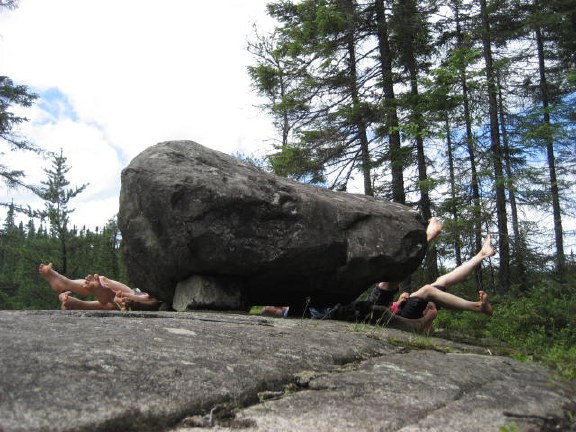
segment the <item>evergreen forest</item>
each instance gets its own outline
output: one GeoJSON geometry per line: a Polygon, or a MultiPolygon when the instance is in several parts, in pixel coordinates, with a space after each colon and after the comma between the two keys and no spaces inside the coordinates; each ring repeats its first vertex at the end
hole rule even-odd
{"type": "MultiPolygon", "coordinates": [[[[420,212],[425,221],[434,215],[444,222],[444,234],[431,246],[420,270],[412,276],[412,286],[435,279],[437,275],[462,263],[479,250],[485,233],[492,234],[498,254],[455,293],[474,300],[479,289],[489,292],[496,314],[490,319],[442,310],[435,326],[447,336],[472,338],[505,345],[516,358],[547,363],[563,376],[576,379],[576,231],[566,228],[576,217],[576,9],[575,0],[280,0],[267,3],[267,12],[275,24],[272,30],[255,28],[246,46],[254,60],[247,68],[254,90],[261,98],[261,109],[275,125],[274,146],[263,161],[254,161],[272,173],[335,190],[360,193],[410,206],[420,212]]],[[[52,162],[41,185],[28,184],[23,170],[0,164],[0,176],[6,186],[30,190],[44,201],[44,208],[34,210],[24,203],[0,202],[7,215],[0,225],[0,309],[58,309],[58,298],[36,272],[40,263],[52,262],[59,272],[73,278],[96,272],[129,284],[122,262],[121,236],[114,219],[94,231],[69,225],[74,200],[88,185],[71,186],[66,178],[67,162],[63,152],[44,155],[52,162]]],[[[11,151],[45,153],[41,146],[16,134],[17,126],[27,119],[18,115],[19,109],[33,105],[38,98],[29,88],[0,75],[0,139],[11,151]]],[[[16,0],[1,1],[0,8],[16,8],[16,0]]]]}
{"type": "Polygon", "coordinates": [[[572,0],[280,0],[267,3],[267,12],[275,24],[265,31],[255,28],[247,46],[254,59],[248,70],[254,90],[261,98],[261,110],[271,118],[277,131],[274,148],[265,161],[267,168],[276,174],[338,190],[355,192],[401,203],[417,209],[425,221],[434,215],[444,221],[444,233],[430,249],[421,269],[413,276],[412,285],[429,282],[471,257],[480,247],[484,234],[492,234],[498,254],[457,293],[473,300],[479,289],[489,292],[499,312],[489,322],[467,314],[441,313],[438,322],[444,331],[505,341],[521,349],[523,358],[545,358],[574,376],[576,360],[576,264],[574,254],[576,232],[563,226],[575,217],[576,167],[576,3],[572,0]]]}

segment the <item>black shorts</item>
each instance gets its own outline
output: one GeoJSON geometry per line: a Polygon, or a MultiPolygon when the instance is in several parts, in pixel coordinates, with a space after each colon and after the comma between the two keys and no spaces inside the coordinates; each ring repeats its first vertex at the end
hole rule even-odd
{"type": "Polygon", "coordinates": [[[422,318],[424,310],[425,310],[428,303],[428,300],[415,296],[411,296],[404,302],[400,305],[400,309],[398,315],[408,319],[415,319],[422,318]]]}

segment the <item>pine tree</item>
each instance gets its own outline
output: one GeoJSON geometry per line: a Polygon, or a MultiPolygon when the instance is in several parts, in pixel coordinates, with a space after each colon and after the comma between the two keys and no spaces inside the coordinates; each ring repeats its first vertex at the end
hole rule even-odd
{"type": "MultiPolygon", "coordinates": [[[[17,133],[17,127],[28,119],[15,113],[18,107],[23,108],[30,107],[37,98],[37,95],[31,92],[27,86],[15,84],[12,79],[6,76],[0,76],[0,154],[6,149],[9,151],[28,151],[36,153],[42,153],[41,149],[17,133]]],[[[29,184],[24,181],[25,174],[23,170],[7,166],[0,162],[0,180],[4,182],[9,188],[20,187],[24,187],[36,193],[37,190],[34,185],[29,184]]],[[[12,206],[13,210],[29,214],[33,213],[31,209],[12,203],[4,202],[0,200],[0,206],[8,207],[12,206]]],[[[0,8],[15,9],[18,5],[18,0],[4,0],[0,2],[0,8]]]]}
{"type": "MultiPolygon", "coordinates": [[[[432,207],[430,192],[432,183],[428,176],[428,163],[425,152],[425,138],[429,133],[423,110],[424,105],[421,87],[421,82],[427,74],[431,57],[433,53],[433,47],[431,43],[431,34],[428,27],[428,18],[432,11],[431,6],[426,2],[411,0],[398,0],[394,2],[393,13],[390,24],[394,35],[393,40],[395,44],[399,63],[407,74],[406,85],[409,89],[402,102],[408,113],[403,129],[406,136],[413,140],[415,149],[418,180],[419,200],[418,205],[424,220],[429,220],[432,216],[432,207]]],[[[426,258],[426,264],[429,280],[436,280],[438,273],[435,250],[431,248],[426,258]]]]}
{"type": "Polygon", "coordinates": [[[50,231],[53,238],[58,239],[59,247],[58,260],[62,274],[66,274],[67,270],[69,238],[69,215],[75,210],[68,207],[70,200],[85,190],[87,184],[71,189],[66,189],[70,182],[65,178],[70,169],[66,164],[67,158],[64,157],[61,149],[60,155],[54,155],[52,162],[52,168],[44,170],[47,175],[47,180],[42,182],[43,187],[38,195],[45,201],[45,209],[44,214],[47,218],[50,224],[50,231]]]}
{"type": "MultiPolygon", "coordinates": [[[[9,151],[32,151],[38,153],[42,152],[39,148],[24,138],[18,135],[16,131],[16,127],[28,119],[14,114],[13,109],[18,106],[23,107],[30,107],[37,96],[29,91],[26,86],[18,85],[14,84],[12,80],[5,76],[0,76],[0,143],[8,146],[9,151]]],[[[24,171],[12,168],[0,163],[0,177],[8,187],[24,187],[34,191],[34,187],[24,182],[24,171]]],[[[0,202],[0,205],[7,206],[11,205],[10,203],[0,202]]],[[[16,206],[15,210],[26,210],[16,206]]]]}
{"type": "Polygon", "coordinates": [[[305,100],[309,107],[307,117],[295,132],[298,141],[274,157],[273,163],[283,162],[282,158],[302,161],[300,177],[319,183],[330,182],[329,187],[345,190],[348,182],[356,171],[361,172],[365,194],[372,194],[372,176],[371,139],[368,132],[374,117],[373,108],[367,99],[366,81],[367,77],[358,64],[366,57],[360,41],[366,36],[357,3],[349,0],[318,1],[309,0],[298,3],[286,1],[269,4],[269,10],[281,23],[277,32],[282,35],[282,44],[285,55],[301,59],[292,63],[306,65],[305,74],[300,80],[300,100],[305,100]]]}
{"type": "Polygon", "coordinates": [[[376,27],[374,31],[378,41],[378,55],[383,95],[382,108],[384,112],[383,126],[375,131],[380,135],[388,137],[388,146],[387,159],[390,164],[391,178],[392,200],[402,204],[406,204],[406,198],[404,182],[404,170],[406,162],[402,149],[396,96],[394,86],[393,56],[390,41],[390,34],[385,4],[384,0],[374,0],[374,10],[376,27]]]}

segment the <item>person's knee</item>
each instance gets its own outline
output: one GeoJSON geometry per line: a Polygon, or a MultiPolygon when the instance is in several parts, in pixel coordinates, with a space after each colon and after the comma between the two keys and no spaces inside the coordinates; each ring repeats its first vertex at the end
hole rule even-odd
{"type": "Polygon", "coordinates": [[[430,297],[433,293],[435,289],[432,285],[427,284],[423,286],[416,292],[412,294],[416,296],[425,299],[431,298],[430,297]]]}
{"type": "Polygon", "coordinates": [[[443,275],[437,278],[432,285],[437,286],[447,286],[448,282],[448,279],[443,275]]]}

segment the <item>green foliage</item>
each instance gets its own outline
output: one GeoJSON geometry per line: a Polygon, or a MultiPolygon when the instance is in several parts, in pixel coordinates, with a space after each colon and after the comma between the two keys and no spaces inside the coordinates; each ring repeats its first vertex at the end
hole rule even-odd
{"type": "Polygon", "coordinates": [[[448,335],[465,335],[478,338],[487,338],[503,342],[516,350],[515,358],[526,361],[538,361],[551,367],[561,376],[576,380],[576,297],[573,290],[576,283],[576,277],[573,273],[566,281],[561,283],[550,278],[542,278],[539,284],[526,291],[514,290],[504,296],[491,298],[495,312],[492,318],[488,319],[478,314],[456,313],[440,313],[436,323],[437,327],[445,329],[448,335]]]}
{"type": "MultiPolygon", "coordinates": [[[[26,139],[17,134],[17,127],[28,119],[15,113],[19,108],[31,106],[37,97],[36,95],[30,92],[26,86],[14,84],[12,80],[5,76],[0,76],[0,156],[3,152],[3,150],[6,145],[9,151],[29,151],[40,153],[40,149],[26,139]]],[[[25,173],[19,169],[12,168],[0,163],[0,179],[9,187],[24,187],[34,191],[34,186],[26,184],[23,179],[25,173]]],[[[0,202],[0,205],[8,206],[10,203],[0,202]]],[[[26,210],[15,207],[19,210],[26,210]]]]}
{"type": "MultiPolygon", "coordinates": [[[[364,192],[418,208],[425,220],[433,214],[454,224],[449,247],[444,245],[445,258],[460,262],[480,240],[483,231],[498,232],[499,248],[500,289],[505,292],[514,283],[527,281],[532,264],[544,271],[553,256],[560,272],[566,255],[559,219],[574,216],[574,74],[576,59],[574,53],[576,5],[570,0],[499,2],[452,1],[443,3],[411,0],[402,1],[278,0],[267,4],[268,13],[278,23],[268,37],[258,38],[252,46],[256,62],[248,69],[256,91],[268,100],[261,106],[273,119],[281,144],[269,158],[273,172],[302,181],[320,181],[331,189],[348,190],[349,184],[357,190],[362,175],[364,192]],[[555,251],[541,248],[542,239],[554,236],[555,251]],[[533,224],[534,220],[555,220],[555,227],[533,224]]],[[[434,272],[433,259],[427,265],[434,272]]]]}
{"type": "Polygon", "coordinates": [[[514,421],[513,423],[499,427],[499,432],[521,432],[521,430],[514,421]]]}
{"type": "Polygon", "coordinates": [[[75,210],[68,207],[70,200],[85,190],[87,184],[71,189],[67,188],[69,182],[66,177],[67,172],[71,169],[66,164],[67,159],[63,155],[62,150],[60,155],[53,155],[52,168],[44,170],[47,175],[47,180],[42,182],[42,186],[36,194],[45,201],[45,210],[42,214],[43,218],[47,218],[52,236],[59,240],[58,248],[60,255],[58,260],[62,267],[62,272],[67,273],[67,265],[69,250],[69,215],[75,210]]]}
{"type": "Polygon", "coordinates": [[[318,163],[315,159],[309,156],[310,149],[296,145],[287,145],[277,148],[277,151],[268,157],[269,162],[273,173],[280,176],[292,178],[296,180],[303,181],[314,184],[322,184],[325,180],[322,165],[318,163]]]}
{"type": "Polygon", "coordinates": [[[84,190],[86,185],[72,189],[67,188],[69,183],[65,175],[69,169],[66,165],[66,158],[61,154],[53,159],[52,170],[45,170],[48,177],[38,194],[46,201],[46,210],[43,214],[43,222],[46,218],[50,223],[48,230],[42,221],[38,230],[32,218],[25,227],[23,223],[16,225],[13,206],[10,207],[0,235],[0,309],[53,309],[59,306],[58,297],[38,274],[39,263],[52,263],[57,271],[73,279],[82,278],[89,274],[98,273],[120,281],[126,281],[126,276],[121,261],[119,231],[115,220],[109,221],[101,231],[97,229],[95,233],[84,229],[79,231],[69,227],[69,215],[73,210],[68,207],[69,201],[84,190]]]}
{"type": "Polygon", "coordinates": [[[13,107],[30,107],[37,97],[35,94],[31,93],[27,87],[22,85],[17,85],[9,78],[5,76],[0,76],[0,138],[11,144],[13,149],[30,150],[37,150],[34,146],[27,141],[17,136],[14,130],[16,126],[28,120],[27,119],[14,113],[13,107]]]}
{"type": "MultiPolygon", "coordinates": [[[[39,263],[54,263],[54,267],[58,272],[63,272],[59,251],[60,240],[41,227],[37,232],[30,229],[25,230],[21,225],[17,227],[12,225],[4,227],[0,232],[0,309],[55,309],[59,307],[58,296],[38,274],[39,263]]],[[[79,231],[75,229],[70,231],[69,241],[68,270],[65,275],[73,279],[82,278],[89,274],[98,273],[120,281],[129,284],[123,264],[120,248],[119,231],[115,220],[110,220],[105,227],[94,232],[84,229],[79,231]]],[[[35,224],[29,223],[29,228],[35,224]]]]}

